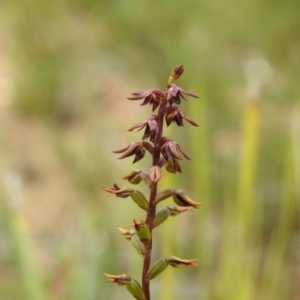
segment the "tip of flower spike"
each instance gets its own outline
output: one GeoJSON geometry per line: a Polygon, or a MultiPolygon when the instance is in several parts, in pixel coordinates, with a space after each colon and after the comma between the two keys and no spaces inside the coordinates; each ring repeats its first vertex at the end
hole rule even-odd
{"type": "Polygon", "coordinates": [[[169,83],[171,83],[175,81],[177,79],[182,75],[184,71],[184,67],[182,63],[181,65],[176,66],[171,73],[170,77],[169,78],[169,83]]]}

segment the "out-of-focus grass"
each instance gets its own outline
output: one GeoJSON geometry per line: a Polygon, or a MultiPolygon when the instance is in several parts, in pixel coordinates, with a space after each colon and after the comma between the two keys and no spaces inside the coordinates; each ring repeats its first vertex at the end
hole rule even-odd
{"type": "MultiPolygon", "coordinates": [[[[38,117],[47,129],[47,140],[73,183],[80,202],[74,202],[76,218],[62,240],[57,241],[57,232],[64,231],[53,223],[50,237],[57,247],[52,254],[52,263],[44,270],[32,265],[40,246],[30,247],[30,234],[25,233],[22,225],[14,226],[13,216],[7,213],[0,223],[4,238],[0,245],[8,244],[16,250],[8,254],[6,250],[0,251],[1,278],[9,277],[2,270],[18,271],[19,277],[11,276],[6,282],[24,282],[24,289],[31,299],[130,299],[126,292],[107,283],[101,273],[127,273],[139,279],[141,262],[130,245],[116,230],[118,226],[127,228],[133,218],[143,217],[143,213],[131,203],[104,194],[100,188],[115,183],[122,185],[121,177],[135,168],[149,168],[149,159],[134,167],[130,161],[118,161],[111,152],[140,137],[138,133],[124,134],[125,130],[148,114],[150,109],[125,100],[130,92],[164,85],[172,68],[182,62],[187,70],[179,83],[182,87],[199,94],[199,98],[182,103],[182,110],[199,124],[200,128],[191,128],[188,123],[184,128],[173,128],[166,133],[177,139],[192,157],[192,162],[182,162],[183,174],[164,179],[160,187],[179,187],[204,204],[200,209],[174,218],[157,229],[155,256],[175,254],[180,257],[199,258],[200,268],[181,271],[167,269],[165,273],[153,281],[153,294],[160,299],[246,299],[298,299],[300,294],[299,286],[299,195],[299,122],[292,110],[298,110],[300,73],[299,46],[300,22],[299,15],[300,1],[276,2],[254,0],[246,3],[233,0],[176,2],[167,0],[154,2],[120,0],[116,1],[25,1],[4,2],[0,15],[0,33],[3,37],[0,51],[10,58],[12,80],[14,85],[13,108],[28,119],[38,117]],[[36,276],[35,268],[42,275],[43,285],[36,276]],[[255,102],[246,101],[254,96],[255,102]]],[[[13,291],[0,285],[1,290],[0,299],[25,299],[22,291],[13,291]]],[[[13,133],[6,135],[1,131],[1,144],[6,145],[13,133]]],[[[5,107],[0,112],[4,114],[13,107],[5,107]]],[[[27,159],[17,158],[16,162],[21,163],[27,159]]],[[[4,162],[7,153],[1,149],[4,162]]],[[[38,238],[33,241],[37,245],[42,243],[38,238]]],[[[140,187],[146,194],[148,189],[140,187]]],[[[30,225],[30,219],[24,222],[30,225]]]]}
{"type": "MultiPolygon", "coordinates": [[[[29,243],[27,221],[24,217],[21,207],[21,202],[19,190],[20,186],[20,179],[17,174],[9,173],[4,179],[5,191],[6,193],[1,195],[1,215],[4,227],[7,231],[5,236],[9,241],[9,251],[12,255],[13,262],[16,267],[18,275],[18,283],[12,288],[12,292],[8,291],[8,296],[13,299],[17,299],[16,291],[25,299],[40,300],[44,299],[41,282],[37,275],[33,260],[34,255],[31,251],[31,246],[29,243]]],[[[0,288],[4,290],[4,286],[0,288]]]]}

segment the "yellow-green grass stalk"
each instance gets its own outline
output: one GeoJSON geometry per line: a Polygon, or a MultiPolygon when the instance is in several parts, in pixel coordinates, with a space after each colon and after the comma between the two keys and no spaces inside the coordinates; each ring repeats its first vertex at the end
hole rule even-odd
{"type": "Polygon", "coordinates": [[[40,282],[35,269],[33,259],[33,253],[29,244],[29,235],[27,226],[28,226],[27,222],[23,214],[19,209],[13,208],[11,204],[15,199],[5,196],[2,204],[4,216],[5,221],[6,221],[10,239],[12,252],[12,257],[15,263],[18,272],[19,280],[20,285],[22,289],[22,299],[35,300],[41,300],[45,299],[40,282]]]}
{"type": "Polygon", "coordinates": [[[255,260],[257,254],[254,245],[255,243],[254,236],[259,236],[259,232],[254,232],[258,229],[255,225],[257,212],[262,209],[261,205],[255,193],[255,182],[257,162],[257,156],[259,132],[260,110],[259,103],[256,101],[249,101],[246,105],[244,113],[243,124],[243,131],[241,139],[242,144],[238,180],[237,200],[238,234],[237,238],[238,246],[237,248],[239,252],[237,253],[239,263],[237,267],[238,269],[238,284],[240,291],[237,296],[240,300],[245,299],[253,299],[255,291],[256,277],[255,271],[257,271],[255,260]]]}
{"type": "Polygon", "coordinates": [[[258,101],[249,101],[246,105],[244,113],[241,141],[241,150],[238,180],[237,203],[239,225],[241,229],[241,234],[242,238],[249,234],[253,225],[252,225],[254,209],[256,208],[255,193],[255,177],[257,162],[258,135],[259,131],[260,108],[258,101]]]}
{"type": "Polygon", "coordinates": [[[297,133],[297,124],[299,127],[299,121],[292,123],[289,137],[287,142],[283,176],[282,178],[281,197],[279,205],[279,212],[278,221],[274,225],[270,241],[266,255],[266,260],[264,272],[263,291],[260,299],[288,299],[288,297],[291,275],[287,268],[286,259],[286,254],[290,243],[290,239],[293,233],[293,228],[299,217],[299,194],[298,187],[299,183],[298,179],[299,171],[299,161],[297,161],[300,149],[299,148],[299,132],[297,133]]]}
{"type": "Polygon", "coordinates": [[[213,298],[211,299],[220,299],[224,300],[233,298],[235,291],[235,285],[233,273],[236,260],[234,255],[232,253],[234,247],[232,241],[235,236],[235,225],[234,221],[235,217],[235,204],[233,200],[235,195],[233,187],[235,187],[234,182],[234,176],[229,168],[222,166],[219,171],[220,171],[224,180],[223,184],[222,197],[224,202],[224,206],[222,211],[221,234],[222,238],[221,251],[221,258],[216,270],[217,276],[215,276],[215,281],[213,284],[212,294],[213,298]],[[230,276],[227,275],[230,273],[230,276]]]}
{"type": "Polygon", "coordinates": [[[221,233],[221,243],[220,263],[214,271],[216,273],[213,294],[216,299],[225,300],[230,299],[255,299],[254,283],[256,283],[257,275],[259,271],[260,249],[260,241],[263,219],[263,208],[262,201],[257,201],[255,208],[255,219],[252,230],[256,232],[257,237],[252,243],[248,243],[249,250],[240,254],[238,246],[243,242],[238,240],[239,236],[239,227],[237,223],[237,207],[234,198],[236,195],[236,177],[233,169],[225,168],[222,173],[224,179],[223,184],[224,188],[222,192],[224,200],[220,227],[221,233]],[[245,258],[243,255],[245,252],[245,258]]]}
{"type": "Polygon", "coordinates": [[[200,261],[201,267],[201,277],[203,281],[199,282],[202,293],[207,295],[212,288],[213,279],[213,275],[210,271],[213,263],[213,256],[211,254],[213,245],[212,244],[211,231],[205,233],[203,230],[205,224],[212,224],[213,214],[210,195],[211,183],[209,161],[208,131],[207,116],[207,99],[203,85],[198,93],[200,99],[197,99],[188,105],[187,110],[187,115],[197,122],[200,126],[194,129],[188,140],[188,147],[191,158],[191,166],[188,181],[189,187],[189,191],[197,201],[203,203],[203,207],[200,207],[200,215],[193,215],[194,217],[191,221],[191,226],[194,232],[195,240],[193,244],[195,248],[194,252],[200,261]]]}
{"type": "MultiPolygon", "coordinates": [[[[240,159],[237,182],[237,201],[235,207],[230,206],[233,211],[234,219],[233,230],[226,239],[231,242],[226,247],[222,256],[229,260],[226,267],[227,272],[231,274],[231,281],[228,299],[247,300],[253,299],[255,288],[255,280],[257,269],[255,262],[258,254],[255,250],[253,237],[254,231],[258,229],[255,225],[256,221],[254,217],[257,211],[261,211],[261,206],[255,197],[255,179],[257,160],[258,136],[259,131],[260,109],[259,104],[255,101],[248,101],[244,109],[241,140],[240,159]],[[230,255],[230,259],[225,257],[230,255]]],[[[259,232],[255,234],[259,237],[259,232]]]]}

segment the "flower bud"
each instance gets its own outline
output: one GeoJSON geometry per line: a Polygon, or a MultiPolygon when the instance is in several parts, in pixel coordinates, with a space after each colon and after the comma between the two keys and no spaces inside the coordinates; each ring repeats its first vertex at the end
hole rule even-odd
{"type": "Polygon", "coordinates": [[[111,188],[102,188],[106,191],[110,193],[114,194],[118,197],[122,198],[126,198],[130,196],[133,192],[134,190],[130,188],[125,187],[119,188],[117,184],[113,184],[115,185],[111,188]]]}
{"type": "Polygon", "coordinates": [[[148,202],[144,195],[140,191],[136,190],[134,190],[134,191],[131,195],[132,200],[141,208],[146,211],[148,210],[148,202]]]}
{"type": "Polygon", "coordinates": [[[146,183],[149,188],[151,184],[151,182],[150,177],[148,173],[143,171],[140,173],[140,176],[145,183],[146,183]]]}
{"type": "Polygon", "coordinates": [[[170,209],[169,211],[168,207],[163,207],[158,210],[157,211],[155,217],[153,221],[153,228],[157,227],[158,226],[168,219],[168,218],[170,215],[170,209]]]}
{"type": "Polygon", "coordinates": [[[151,145],[152,144],[146,141],[142,141],[143,146],[152,156],[154,152],[154,147],[151,145]]]}
{"type": "Polygon", "coordinates": [[[173,70],[169,78],[169,83],[173,82],[174,81],[180,77],[184,71],[184,67],[181,63],[181,65],[176,66],[173,70]]]}
{"type": "Polygon", "coordinates": [[[170,216],[176,216],[182,213],[190,210],[190,208],[188,207],[178,207],[174,205],[171,205],[167,206],[167,207],[170,212],[170,216]]]}
{"type": "Polygon", "coordinates": [[[131,280],[131,279],[127,274],[117,275],[112,275],[104,273],[104,274],[107,278],[109,282],[116,283],[121,286],[128,284],[131,280]]]}
{"type": "Polygon", "coordinates": [[[161,155],[160,154],[159,165],[161,168],[167,163],[165,158],[161,155]]]}
{"type": "Polygon", "coordinates": [[[148,225],[142,220],[138,220],[140,219],[136,220],[133,220],[133,226],[135,227],[136,233],[142,243],[147,247],[149,244],[151,240],[151,233],[148,225]]]}
{"type": "Polygon", "coordinates": [[[151,181],[156,183],[160,180],[161,176],[161,170],[159,166],[152,166],[150,169],[150,175],[149,173],[150,179],[151,181]]]}
{"type": "Polygon", "coordinates": [[[131,281],[125,286],[128,291],[135,299],[140,300],[146,300],[143,290],[141,286],[135,279],[131,279],[131,281]]]}
{"type": "Polygon", "coordinates": [[[186,259],[188,260],[181,259],[175,256],[171,256],[164,259],[166,260],[166,261],[168,265],[169,265],[176,268],[190,266],[198,266],[198,259],[186,259]]]}
{"type": "Polygon", "coordinates": [[[166,189],[162,191],[157,194],[155,198],[155,203],[157,203],[166,199],[172,196],[173,193],[172,189],[166,189]]]}
{"type": "Polygon", "coordinates": [[[127,180],[132,184],[136,185],[140,183],[142,179],[140,175],[141,172],[142,171],[137,169],[137,170],[132,171],[132,172],[127,175],[126,175],[122,178],[125,180],[127,180]]]}
{"type": "Polygon", "coordinates": [[[145,246],[141,241],[137,235],[136,233],[134,234],[133,234],[131,238],[131,242],[133,246],[140,255],[143,256],[145,255],[145,246]]]}
{"type": "Polygon", "coordinates": [[[135,233],[135,231],[133,230],[127,230],[120,227],[118,229],[123,236],[128,240],[130,241],[132,237],[135,233]]]}
{"type": "Polygon", "coordinates": [[[167,268],[168,264],[165,259],[166,258],[160,258],[160,259],[153,263],[150,267],[147,274],[146,279],[148,281],[149,281],[156,277],[161,273],[167,268]]]}
{"type": "Polygon", "coordinates": [[[121,286],[125,286],[128,291],[135,299],[140,300],[146,300],[143,290],[141,286],[135,279],[131,279],[131,277],[126,274],[118,275],[113,275],[104,273],[104,274],[107,278],[109,282],[115,283],[121,286]]]}
{"type": "Polygon", "coordinates": [[[191,206],[195,208],[197,208],[203,204],[194,201],[186,195],[184,191],[180,189],[175,189],[177,190],[173,190],[173,199],[174,201],[177,205],[186,207],[187,206],[191,206]]]}

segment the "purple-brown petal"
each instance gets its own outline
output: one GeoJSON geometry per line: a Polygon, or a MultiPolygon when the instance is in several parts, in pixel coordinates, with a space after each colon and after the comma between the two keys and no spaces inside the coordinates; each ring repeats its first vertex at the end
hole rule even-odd
{"type": "Polygon", "coordinates": [[[177,145],[179,150],[183,155],[186,159],[191,160],[190,158],[186,153],[179,145],[178,143],[177,145]]]}
{"type": "Polygon", "coordinates": [[[142,139],[144,140],[149,138],[152,134],[152,132],[149,126],[150,125],[147,125],[143,136],[142,139]]]}
{"type": "Polygon", "coordinates": [[[122,159],[126,157],[133,156],[131,155],[135,155],[141,150],[139,149],[143,149],[143,147],[141,143],[139,142],[132,142],[130,145],[122,149],[113,152],[116,153],[122,153],[120,157],[118,157],[118,159],[122,159]]]}
{"type": "Polygon", "coordinates": [[[175,173],[177,172],[182,173],[181,167],[178,160],[174,159],[169,159],[167,163],[165,168],[166,168],[167,171],[171,173],[175,173]]]}
{"type": "Polygon", "coordinates": [[[127,97],[128,100],[139,100],[144,99],[142,98],[144,97],[140,96],[136,95],[138,96],[127,97]]]}
{"type": "Polygon", "coordinates": [[[151,154],[155,153],[154,152],[154,149],[152,145],[148,142],[146,141],[142,141],[143,147],[151,154]]]}
{"type": "Polygon", "coordinates": [[[191,92],[181,89],[180,88],[180,92],[184,94],[195,98],[199,98],[197,95],[191,92]]]}
{"type": "Polygon", "coordinates": [[[179,127],[184,127],[183,121],[181,116],[179,115],[177,115],[174,120],[179,127]]]}
{"type": "Polygon", "coordinates": [[[184,116],[182,117],[188,122],[194,126],[198,127],[199,125],[194,121],[188,117],[184,116]]]}
{"type": "Polygon", "coordinates": [[[128,131],[132,131],[137,128],[141,128],[139,130],[143,129],[144,125],[145,127],[145,122],[140,122],[142,123],[139,123],[135,125],[133,125],[130,129],[129,127],[128,131]]]}
{"type": "Polygon", "coordinates": [[[149,118],[148,120],[148,124],[151,131],[157,131],[158,129],[158,124],[156,120],[154,119],[156,118],[149,118]]]}
{"type": "Polygon", "coordinates": [[[153,102],[152,108],[152,112],[154,112],[159,105],[161,103],[157,102],[153,102]]]}
{"type": "Polygon", "coordinates": [[[145,93],[145,91],[141,91],[143,92],[133,92],[132,95],[136,96],[140,95],[144,95],[145,93]]]}
{"type": "Polygon", "coordinates": [[[134,143],[133,143],[126,149],[127,150],[122,152],[123,154],[119,157],[118,158],[118,159],[122,159],[126,157],[128,157],[135,154],[136,149],[137,145],[134,143]]]}
{"type": "Polygon", "coordinates": [[[152,98],[150,94],[149,96],[145,97],[144,101],[139,105],[143,106],[146,105],[150,103],[151,103],[151,98],[152,98]]]}
{"type": "Polygon", "coordinates": [[[123,152],[127,150],[131,145],[130,143],[130,145],[123,148],[119,150],[111,151],[114,153],[118,154],[123,152]]]}
{"type": "Polygon", "coordinates": [[[178,144],[176,143],[169,143],[169,146],[170,150],[173,155],[173,157],[178,159],[182,160],[182,158],[178,150],[178,144]]]}
{"type": "Polygon", "coordinates": [[[167,126],[169,126],[174,120],[174,115],[170,114],[168,114],[168,116],[167,114],[165,118],[167,126]]]}
{"type": "Polygon", "coordinates": [[[145,155],[145,150],[142,148],[141,147],[137,153],[136,152],[135,158],[133,162],[134,163],[142,159],[145,155]]]}

